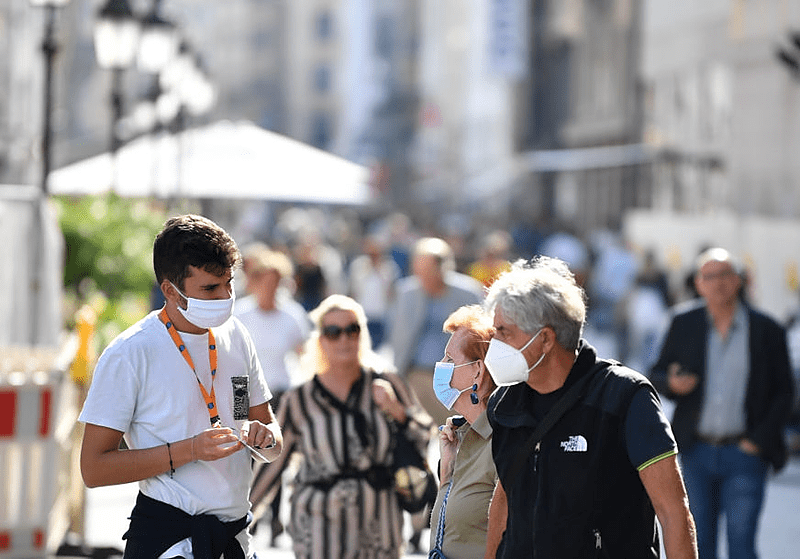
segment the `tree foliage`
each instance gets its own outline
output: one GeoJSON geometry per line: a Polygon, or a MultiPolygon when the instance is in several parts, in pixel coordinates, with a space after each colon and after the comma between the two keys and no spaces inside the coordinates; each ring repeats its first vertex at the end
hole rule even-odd
{"type": "Polygon", "coordinates": [[[68,306],[76,308],[87,301],[98,314],[98,332],[101,344],[106,343],[117,333],[138,319],[147,310],[154,279],[152,268],[152,244],[165,219],[165,210],[149,201],[124,199],[112,194],[96,197],[56,198],[60,224],[65,240],[66,250],[64,268],[64,282],[68,306]]]}

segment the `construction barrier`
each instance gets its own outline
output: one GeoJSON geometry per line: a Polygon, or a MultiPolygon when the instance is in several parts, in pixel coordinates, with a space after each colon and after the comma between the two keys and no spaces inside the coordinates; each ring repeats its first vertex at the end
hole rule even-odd
{"type": "Polygon", "coordinates": [[[60,352],[50,348],[17,348],[0,348],[0,470],[0,558],[27,558],[46,557],[51,554],[63,538],[69,523],[69,497],[62,496],[73,467],[74,442],[72,434],[77,416],[75,386],[67,372],[71,361],[65,357],[74,352],[74,347],[64,348],[60,352]]]}

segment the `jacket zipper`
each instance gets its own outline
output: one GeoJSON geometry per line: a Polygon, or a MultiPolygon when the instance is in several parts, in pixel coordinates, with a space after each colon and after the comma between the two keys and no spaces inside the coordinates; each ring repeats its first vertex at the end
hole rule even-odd
{"type": "MultiPolygon", "coordinates": [[[[538,441],[534,449],[533,464],[533,471],[535,475],[536,481],[536,494],[534,500],[535,502],[537,500],[540,489],[541,480],[538,471],[539,452],[540,452],[541,441],[538,441]]],[[[535,535],[536,530],[535,530],[537,514],[537,507],[534,507],[532,516],[533,522],[532,533],[535,535]]]]}
{"type": "Polygon", "coordinates": [[[602,541],[601,534],[599,530],[600,529],[594,529],[593,532],[595,539],[595,548],[598,550],[602,549],[602,541]]]}

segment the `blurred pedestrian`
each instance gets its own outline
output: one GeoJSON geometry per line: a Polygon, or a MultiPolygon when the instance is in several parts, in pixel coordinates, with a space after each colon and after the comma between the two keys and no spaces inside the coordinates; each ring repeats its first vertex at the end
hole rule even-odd
{"type": "Polygon", "coordinates": [[[363,242],[363,253],[354,259],[349,268],[350,295],[363,306],[368,320],[367,324],[372,342],[373,349],[377,349],[383,344],[389,311],[394,300],[396,283],[400,276],[400,270],[397,264],[387,253],[386,243],[376,235],[372,235],[365,238],[363,242]]]}
{"type": "Polygon", "coordinates": [[[287,256],[279,252],[266,249],[251,254],[247,278],[249,292],[255,297],[256,306],[236,316],[248,330],[254,342],[259,360],[276,402],[280,399],[281,395],[295,384],[286,362],[288,356],[299,354],[309,332],[305,323],[299,322],[295,316],[282,308],[277,299],[278,288],[283,280],[291,279],[293,271],[291,262],[287,256]]]}
{"type": "Polygon", "coordinates": [[[443,239],[428,237],[419,240],[414,247],[412,263],[414,275],[399,281],[397,298],[393,309],[390,328],[390,344],[393,351],[395,365],[401,376],[405,376],[423,407],[438,424],[443,424],[448,415],[447,410],[437,399],[432,387],[434,365],[443,353],[448,340],[448,334],[442,331],[442,324],[452,312],[464,305],[479,303],[482,298],[482,289],[479,283],[467,276],[456,272],[452,250],[443,239]]]}
{"type": "Polygon", "coordinates": [[[139,482],[140,490],[126,538],[125,557],[204,557],[249,558],[254,556],[247,530],[249,508],[248,495],[251,467],[251,456],[240,441],[260,449],[267,460],[274,460],[282,450],[281,433],[268,402],[271,396],[249,335],[238,320],[230,318],[234,300],[232,277],[241,257],[233,239],[216,224],[200,216],[185,215],[169,219],[155,241],[153,249],[154,271],[167,302],[160,311],[154,311],[117,337],[104,351],[97,364],[80,420],[86,424],[81,453],[81,469],[85,483],[90,487],[139,482]],[[119,450],[123,435],[128,449],[119,450]]]}
{"type": "Polygon", "coordinates": [[[590,275],[592,264],[590,252],[586,242],[568,227],[564,225],[561,229],[546,236],[539,246],[539,254],[550,257],[559,259],[565,262],[581,288],[585,288],[590,275]]]}
{"type": "Polygon", "coordinates": [[[645,251],[643,258],[642,264],[637,273],[637,283],[641,286],[650,288],[660,295],[665,306],[670,307],[673,303],[674,298],[670,289],[668,277],[666,270],[658,264],[655,250],[651,248],[645,251]]]}
{"type": "MultiPolygon", "coordinates": [[[[258,263],[258,256],[267,251],[273,251],[285,255],[293,269],[293,264],[287,249],[272,248],[264,243],[260,242],[254,242],[242,248],[242,270],[245,279],[244,283],[243,296],[237,290],[237,296],[234,315],[238,316],[252,310],[258,306],[257,298],[250,288],[259,283],[251,281],[251,273],[258,263]]],[[[292,316],[301,327],[305,339],[307,339],[311,329],[311,324],[306,309],[294,298],[295,286],[293,273],[290,277],[283,276],[279,282],[275,296],[276,307],[292,316]]]]}
{"type": "Polygon", "coordinates": [[[655,362],[668,318],[668,310],[671,299],[666,272],[657,265],[654,251],[648,249],[645,253],[632,290],[624,300],[625,328],[627,343],[626,362],[632,369],[650,372],[651,365],[655,362]]]}
{"type": "Polygon", "coordinates": [[[607,230],[599,230],[592,233],[592,246],[595,257],[586,286],[588,301],[586,322],[591,335],[588,339],[602,354],[615,359],[622,359],[627,353],[628,336],[625,307],[626,298],[633,290],[638,269],[636,257],[618,233],[607,230]],[[599,347],[601,338],[604,343],[604,348],[599,347]]]}
{"type": "Polygon", "coordinates": [[[441,403],[450,410],[454,410],[462,415],[449,417],[439,431],[440,461],[440,487],[431,519],[430,549],[449,559],[465,559],[482,557],[486,549],[489,504],[497,481],[497,476],[491,452],[492,431],[486,416],[486,406],[490,395],[496,387],[483,361],[494,331],[491,321],[479,305],[461,307],[447,318],[443,330],[451,334],[442,362],[436,364],[434,375],[434,388],[441,403]]]}
{"type": "MultiPolygon", "coordinates": [[[[438,400],[433,389],[433,368],[443,353],[448,341],[448,335],[442,331],[442,325],[449,315],[461,306],[478,303],[482,297],[482,287],[478,282],[468,276],[456,272],[454,254],[449,244],[440,238],[426,237],[417,241],[414,246],[412,256],[413,275],[403,279],[398,283],[397,298],[393,308],[389,336],[395,364],[400,375],[405,377],[422,406],[437,424],[444,424],[449,412],[438,400]]],[[[434,504],[432,500],[424,511],[411,516],[412,534],[409,541],[413,550],[420,550],[421,534],[430,521],[429,507],[434,504]]]]}
{"type": "Polygon", "coordinates": [[[401,277],[407,277],[411,272],[411,254],[413,245],[415,241],[415,236],[412,232],[411,221],[407,215],[399,212],[396,212],[387,217],[387,225],[390,237],[389,244],[389,250],[392,258],[397,264],[400,270],[401,277]]]}
{"type": "Polygon", "coordinates": [[[326,277],[320,262],[319,247],[317,242],[312,240],[304,240],[298,244],[295,253],[295,259],[296,265],[295,272],[296,298],[306,311],[310,311],[319,305],[326,294],[328,289],[326,277]]]}
{"type": "MultiPolygon", "coordinates": [[[[295,362],[307,337],[308,329],[290,313],[282,309],[277,300],[277,293],[281,282],[292,277],[293,271],[291,262],[287,256],[281,253],[264,248],[249,253],[247,276],[247,289],[255,297],[256,305],[243,313],[236,315],[251,335],[262,368],[273,395],[272,405],[277,408],[283,394],[296,383],[290,370],[289,361],[295,362]]],[[[281,497],[279,493],[273,501],[270,523],[273,547],[276,539],[284,530],[279,517],[279,510],[281,497]]]]}
{"type": "Polygon", "coordinates": [[[509,254],[512,241],[510,235],[506,232],[502,230],[495,230],[488,234],[482,241],[481,253],[479,258],[470,264],[467,270],[468,275],[472,277],[488,288],[491,284],[501,273],[510,269],[509,254]]]}
{"type": "Polygon", "coordinates": [[[756,558],[755,541],[769,465],[779,470],[786,461],[784,430],[791,409],[793,389],[784,327],[741,300],[742,269],[730,253],[723,248],[711,248],[699,255],[694,282],[701,300],[678,308],[672,320],[658,359],[651,372],[653,382],[662,394],[677,403],[672,422],[681,452],[681,461],[692,511],[696,521],[700,558],[707,559],[717,558],[718,524],[723,513],[726,518],[729,559],[756,558]]]}
{"type": "Polygon", "coordinates": [[[696,558],[693,523],[677,462],[677,447],[655,391],[644,376],[615,362],[602,360],[581,337],[586,314],[585,295],[563,261],[542,257],[524,264],[519,263],[492,284],[485,304],[494,314],[495,335],[483,360],[499,388],[490,397],[487,414],[493,430],[493,456],[500,479],[490,509],[487,556],[507,558],[533,557],[592,557],[659,558],[658,515],[668,558],[696,558]]]}
{"type": "Polygon", "coordinates": [[[396,496],[391,469],[395,434],[401,429],[421,447],[429,439],[432,423],[399,376],[385,371],[385,366],[371,350],[364,309],[350,297],[332,294],[311,315],[315,326],[302,361],[315,372],[312,379],[285,394],[278,411],[279,423],[284,426],[284,452],[278,460],[266,466],[253,487],[251,498],[257,518],[262,514],[281,482],[282,475],[294,456],[302,458],[293,490],[291,520],[288,529],[296,556],[300,558],[337,559],[342,557],[377,558],[399,558],[403,551],[402,529],[403,515],[396,496]]]}

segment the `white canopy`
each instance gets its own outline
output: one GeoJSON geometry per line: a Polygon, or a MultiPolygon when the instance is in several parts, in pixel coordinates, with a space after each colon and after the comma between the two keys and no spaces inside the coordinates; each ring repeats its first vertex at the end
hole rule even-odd
{"type": "Polygon", "coordinates": [[[371,196],[367,168],[284,136],[263,129],[249,122],[222,121],[203,127],[189,130],[177,135],[149,136],[137,139],[119,149],[113,163],[111,153],[104,153],[53,171],[48,181],[51,194],[97,194],[111,190],[124,197],[197,198],[272,200],[355,205],[369,203],[371,196]]]}

